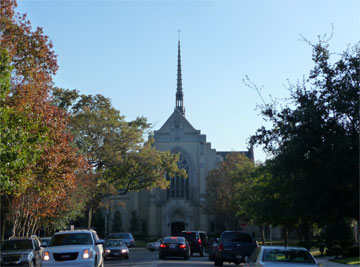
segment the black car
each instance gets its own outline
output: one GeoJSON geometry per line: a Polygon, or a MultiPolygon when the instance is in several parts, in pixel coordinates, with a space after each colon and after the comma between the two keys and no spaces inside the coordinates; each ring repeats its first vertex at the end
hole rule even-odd
{"type": "Polygon", "coordinates": [[[190,258],[190,247],[188,243],[184,237],[176,236],[174,237],[164,237],[160,245],[159,250],[159,259],[164,259],[168,257],[182,257],[186,260],[190,258]]]}
{"type": "Polygon", "coordinates": [[[124,241],[120,239],[109,239],[105,241],[104,246],[104,259],[113,258],[118,258],[129,259],[129,249],[124,241]]]}
{"type": "Polygon", "coordinates": [[[207,247],[207,243],[208,241],[206,233],[203,231],[183,231],[178,235],[185,237],[189,244],[190,244],[191,252],[191,256],[192,256],[194,252],[199,253],[202,258],[205,254],[205,252],[207,247]]]}
{"type": "Polygon", "coordinates": [[[258,245],[256,241],[253,238],[251,234],[245,232],[235,231],[224,231],[221,235],[219,239],[218,245],[215,252],[214,262],[216,266],[222,266],[224,261],[227,262],[233,262],[236,264],[240,264],[241,262],[245,262],[245,257],[250,256],[253,251],[258,245]]]}
{"type": "Polygon", "coordinates": [[[14,238],[10,238],[2,242],[1,251],[1,261],[0,265],[3,266],[40,266],[41,262],[41,256],[42,250],[40,246],[40,242],[37,236],[34,235],[30,237],[14,238]]]}

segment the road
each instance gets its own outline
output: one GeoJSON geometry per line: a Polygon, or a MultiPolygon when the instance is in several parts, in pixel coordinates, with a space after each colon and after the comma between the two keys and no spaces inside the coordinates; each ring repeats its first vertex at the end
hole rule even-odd
{"type": "MultiPolygon", "coordinates": [[[[140,248],[131,248],[130,251],[129,260],[105,260],[105,266],[107,267],[114,266],[112,267],[119,266],[144,267],[170,267],[172,266],[183,267],[202,266],[200,267],[210,266],[214,266],[213,262],[208,260],[208,257],[201,257],[196,254],[188,260],[186,260],[179,258],[175,258],[163,260],[159,260],[158,252],[152,252],[146,249],[140,248]]],[[[320,266],[326,267],[345,266],[347,265],[340,265],[324,260],[319,260],[320,266]]],[[[224,263],[224,266],[237,266],[232,263],[224,263]]]]}

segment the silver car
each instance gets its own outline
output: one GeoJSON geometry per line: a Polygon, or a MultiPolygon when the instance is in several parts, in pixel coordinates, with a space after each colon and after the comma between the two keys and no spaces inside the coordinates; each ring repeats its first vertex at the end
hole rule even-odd
{"type": "Polygon", "coordinates": [[[151,250],[149,251],[154,251],[159,249],[162,239],[161,238],[156,241],[154,242],[147,243],[147,249],[151,250]]]}
{"type": "Polygon", "coordinates": [[[307,249],[302,247],[291,247],[269,246],[262,246],[256,248],[253,252],[250,257],[246,257],[245,262],[246,260],[245,266],[250,267],[270,267],[278,266],[289,267],[304,267],[319,266],[315,259],[307,249]]]}
{"type": "Polygon", "coordinates": [[[40,246],[40,242],[37,236],[33,235],[30,237],[25,237],[11,238],[2,242],[1,250],[0,255],[0,265],[3,266],[40,266],[41,258],[41,254],[42,250],[40,246]]]}
{"type": "Polygon", "coordinates": [[[68,231],[61,231],[54,234],[43,252],[41,266],[56,266],[60,267],[67,266],[75,266],[90,267],[97,266],[104,267],[104,261],[103,254],[104,256],[103,245],[104,241],[99,239],[96,232],[93,230],[70,230],[68,231]]]}

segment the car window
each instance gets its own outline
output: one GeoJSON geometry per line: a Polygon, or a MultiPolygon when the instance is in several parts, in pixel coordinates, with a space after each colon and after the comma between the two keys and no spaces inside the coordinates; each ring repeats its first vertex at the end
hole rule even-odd
{"type": "Polygon", "coordinates": [[[34,239],[35,250],[36,249],[40,249],[40,241],[38,239],[34,239]]]}
{"type": "Polygon", "coordinates": [[[124,246],[124,242],[123,242],[120,240],[108,240],[105,242],[105,246],[111,247],[112,246],[124,246]]]}
{"type": "Polygon", "coordinates": [[[183,237],[166,237],[163,239],[163,243],[181,243],[185,242],[185,238],[183,237]]]}
{"type": "Polygon", "coordinates": [[[184,237],[185,237],[187,241],[192,241],[196,240],[196,233],[194,232],[182,232],[178,235],[184,237]]]}
{"type": "Polygon", "coordinates": [[[93,243],[91,237],[92,236],[88,233],[69,233],[65,234],[60,234],[54,235],[50,242],[48,246],[50,247],[54,246],[73,245],[90,245],[93,243]]]}
{"type": "Polygon", "coordinates": [[[33,247],[32,240],[7,240],[3,242],[1,249],[2,251],[9,250],[20,250],[33,249],[33,247]]]}
{"type": "Polygon", "coordinates": [[[116,234],[109,234],[108,239],[112,238],[127,239],[132,239],[132,236],[130,234],[126,233],[118,233],[116,234]]]}
{"type": "Polygon", "coordinates": [[[265,249],[262,260],[266,262],[283,262],[304,263],[315,263],[309,252],[302,250],[288,249],[290,250],[272,249],[265,249]]]}
{"type": "Polygon", "coordinates": [[[234,242],[253,242],[251,235],[247,233],[237,232],[224,232],[221,238],[223,241],[234,242]]]}
{"type": "Polygon", "coordinates": [[[99,240],[99,239],[96,233],[92,232],[92,235],[95,242],[98,240],[99,240]]]}

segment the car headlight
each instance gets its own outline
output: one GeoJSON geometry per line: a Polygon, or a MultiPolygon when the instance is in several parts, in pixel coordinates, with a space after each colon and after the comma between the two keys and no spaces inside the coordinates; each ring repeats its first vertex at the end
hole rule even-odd
{"type": "Polygon", "coordinates": [[[123,253],[127,253],[127,250],[126,249],[122,249],[121,252],[123,253]]]}
{"type": "Polygon", "coordinates": [[[92,252],[91,250],[87,249],[86,248],[83,252],[83,256],[82,254],[83,259],[87,259],[91,258],[93,253],[92,252]]]}
{"type": "Polygon", "coordinates": [[[50,255],[48,251],[47,251],[43,252],[43,253],[42,257],[43,261],[47,261],[50,260],[50,255]]]}

